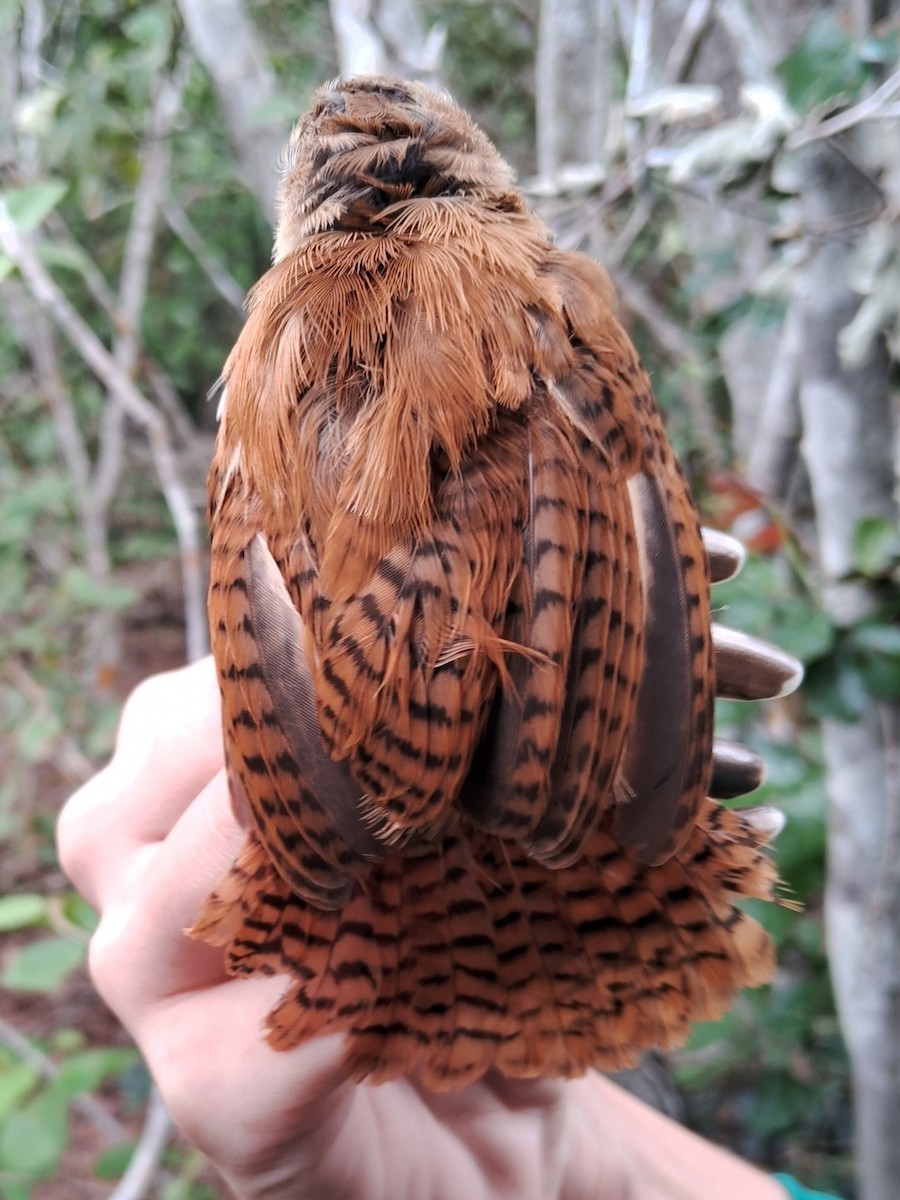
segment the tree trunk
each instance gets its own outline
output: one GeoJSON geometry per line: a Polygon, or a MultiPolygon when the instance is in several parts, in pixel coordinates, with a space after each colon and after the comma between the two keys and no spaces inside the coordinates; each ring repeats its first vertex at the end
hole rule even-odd
{"type": "Polygon", "coordinates": [[[444,42],[444,30],[438,25],[427,33],[417,0],[330,0],[330,10],[342,75],[385,74],[417,79],[432,86],[440,84],[440,64],[444,42]]]}
{"type": "Polygon", "coordinates": [[[605,146],[607,130],[613,49],[613,13],[611,0],[570,0],[566,3],[544,0],[541,5],[536,66],[537,154],[538,172],[544,186],[550,186],[566,177],[574,177],[576,181],[596,182],[604,176],[606,160],[605,146]]]}
{"type": "MultiPolygon", "coordinates": [[[[875,703],[857,723],[823,722],[829,798],[829,873],[825,905],[835,994],[851,1059],[855,1093],[857,1170],[861,1200],[895,1200],[900,1173],[900,915],[900,709],[894,704],[875,703]]],[[[811,241],[809,258],[799,277],[796,300],[800,331],[800,402],[804,429],[802,445],[814,496],[826,605],[837,626],[850,624],[871,609],[874,600],[865,585],[842,581],[852,567],[854,533],[861,518],[879,515],[896,521],[888,358],[882,342],[874,343],[865,362],[852,370],[842,365],[837,352],[838,337],[861,303],[847,282],[853,240],[833,233],[811,241]]],[[[803,203],[808,226],[814,231],[839,228],[843,220],[872,205],[871,184],[850,160],[823,142],[806,148],[803,158],[803,203]]]]}
{"type": "Polygon", "coordinates": [[[260,39],[240,0],[179,0],[179,7],[195,53],[209,74],[233,142],[239,154],[241,173],[246,185],[258,201],[266,217],[272,222],[278,178],[276,166],[288,132],[287,123],[280,119],[263,118],[260,114],[278,98],[276,77],[260,39]]]}

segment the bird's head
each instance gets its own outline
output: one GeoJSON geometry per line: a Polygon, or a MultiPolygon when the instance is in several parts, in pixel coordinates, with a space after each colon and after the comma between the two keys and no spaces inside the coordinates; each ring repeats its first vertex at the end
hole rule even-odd
{"type": "Polygon", "coordinates": [[[512,209],[519,209],[522,201],[513,189],[513,173],[481,130],[450,98],[417,83],[379,76],[362,76],[328,83],[317,91],[313,106],[297,123],[285,152],[275,244],[275,261],[293,251],[308,235],[327,230],[359,231],[378,228],[379,216],[394,205],[419,198],[472,196],[512,209]]]}

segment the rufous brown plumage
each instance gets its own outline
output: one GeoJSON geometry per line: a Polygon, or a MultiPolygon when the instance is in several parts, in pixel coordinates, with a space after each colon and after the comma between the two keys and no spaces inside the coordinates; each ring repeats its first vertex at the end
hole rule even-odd
{"type": "Polygon", "coordinates": [[[209,485],[212,538],[211,630],[221,685],[228,773],[233,802],[250,829],[246,848],[192,932],[226,948],[231,972],[288,975],[287,993],[270,1018],[270,1041],[283,1049],[324,1031],[344,1031],[347,1070],[379,1082],[416,1069],[432,1089],[464,1086],[493,1066],[512,1076],[565,1076],[630,1062],[642,1048],[680,1043],[692,1020],[717,1016],[742,986],[765,981],[773,966],[768,937],[733,901],[770,894],[775,875],[763,848],[772,828],[710,800],[714,674],[708,566],[695,509],[635,351],[615,317],[609,280],[588,258],[556,249],[491,143],[452,101],[400,80],[361,78],[324,87],[292,136],[285,165],[273,266],[251,292],[248,321],[225,367],[220,429],[209,485]]]}

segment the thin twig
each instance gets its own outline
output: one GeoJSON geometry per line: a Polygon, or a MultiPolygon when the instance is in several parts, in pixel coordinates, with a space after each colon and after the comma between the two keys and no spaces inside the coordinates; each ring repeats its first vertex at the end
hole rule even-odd
{"type": "Polygon", "coordinates": [[[773,64],[773,52],[760,31],[758,20],[744,0],[716,0],[715,17],[731,42],[737,64],[743,78],[761,83],[770,81],[773,64]]]}
{"type": "Polygon", "coordinates": [[[656,204],[656,197],[649,192],[643,192],[638,199],[625,223],[619,231],[610,247],[605,264],[610,271],[615,270],[624,260],[632,246],[648,223],[653,214],[656,204]]]}
{"type": "Polygon", "coordinates": [[[662,72],[662,85],[671,86],[681,81],[689,66],[701,39],[709,24],[713,9],[714,0],[691,0],[681,25],[670,50],[662,72]]]}
{"type": "MultiPolygon", "coordinates": [[[[5,674],[30,703],[34,710],[42,713],[52,711],[52,706],[46,691],[26,669],[18,658],[9,655],[4,665],[5,674]]],[[[96,773],[96,766],[80,749],[75,739],[67,733],[61,733],[58,740],[57,759],[59,765],[71,780],[83,783],[96,773]]]]}
{"type": "MultiPolygon", "coordinates": [[[[27,1066],[46,1082],[53,1082],[58,1078],[59,1070],[56,1064],[8,1021],[0,1015],[0,1041],[27,1066]]],[[[82,1094],[72,1098],[72,1105],[78,1113],[93,1124],[109,1142],[115,1143],[131,1139],[131,1132],[111,1114],[90,1094],[82,1094]]]]}
{"type": "Polygon", "coordinates": [[[783,327],[747,459],[747,479],[770,499],[782,502],[786,499],[791,476],[799,454],[801,427],[798,392],[800,380],[800,317],[798,305],[792,304],[789,308],[783,327]]]}
{"type": "Polygon", "coordinates": [[[900,89],[900,68],[894,72],[870,95],[854,106],[841,113],[821,121],[809,128],[802,128],[794,132],[787,140],[788,148],[795,149],[814,141],[832,137],[844,132],[865,121],[893,114],[893,110],[886,115],[884,109],[900,89]]]}
{"type": "Polygon", "coordinates": [[[651,61],[651,44],[654,10],[654,0],[637,0],[629,54],[629,69],[626,90],[626,102],[632,101],[643,94],[648,89],[651,61]]]}
{"type": "Polygon", "coordinates": [[[559,133],[556,65],[558,55],[556,41],[557,25],[550,0],[543,0],[539,8],[538,39],[535,64],[535,93],[536,149],[538,175],[544,187],[555,178],[559,161],[559,133]]]}
{"type": "Polygon", "coordinates": [[[143,1129],[124,1175],[112,1194],[109,1200],[142,1200],[156,1177],[164,1154],[173,1131],[173,1125],[159,1092],[154,1088],[151,1093],[146,1113],[143,1129]]]}
{"type": "Polygon", "coordinates": [[[55,240],[67,246],[75,252],[78,258],[78,270],[91,296],[104,313],[109,317],[114,329],[118,327],[117,301],[115,293],[94,261],[84,251],[71,232],[63,217],[57,209],[46,217],[46,227],[53,235],[55,240]]]}
{"type": "MultiPolygon", "coordinates": [[[[141,167],[134,194],[131,219],[126,240],[118,294],[116,331],[112,353],[119,367],[130,376],[134,376],[140,352],[140,317],[145,301],[157,219],[167,184],[170,159],[170,136],[181,105],[181,100],[193,58],[187,50],[182,50],[170,75],[161,82],[148,121],[141,159],[141,167]]],[[[122,467],[124,442],[122,423],[123,413],[118,410],[114,392],[108,402],[112,409],[104,415],[93,487],[98,505],[108,507],[114,497],[122,467]]]]}
{"type": "Polygon", "coordinates": [[[691,428],[708,470],[713,472],[723,466],[723,456],[712,414],[708,406],[702,386],[691,377],[701,374],[703,364],[688,335],[637,281],[627,275],[618,275],[615,281],[623,305],[642,321],[663,351],[674,361],[686,364],[689,369],[680,392],[691,422],[691,428]]]}
{"type": "Polygon", "coordinates": [[[171,230],[184,244],[194,257],[220,296],[240,315],[244,316],[244,290],[226,269],[217,255],[213,252],[189,219],[183,208],[169,199],[162,207],[162,213],[171,230]]]}
{"type": "Polygon", "coordinates": [[[0,246],[16,265],[34,296],[69,339],[86,364],[117,398],[126,414],[145,431],[159,482],[174,523],[179,546],[184,583],[188,656],[202,658],[207,644],[204,592],[197,516],[187,488],[181,477],[166,423],[159,411],[149,402],[66,298],[40,261],[29,239],[20,233],[0,200],[0,246]]]}

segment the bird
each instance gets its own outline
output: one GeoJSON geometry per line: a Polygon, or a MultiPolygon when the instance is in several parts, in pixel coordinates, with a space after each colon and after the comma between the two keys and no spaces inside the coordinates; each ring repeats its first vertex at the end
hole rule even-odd
{"type": "Polygon", "coordinates": [[[269,1043],[284,1051],[322,1033],[341,1033],[348,1077],[376,1084],[413,1073],[434,1092],[466,1087],[494,1069],[512,1078],[563,1078],[632,1064],[645,1048],[681,1045],[694,1022],[719,1016],[741,988],[770,979],[772,942],[738,901],[773,897],[777,877],[767,846],[780,821],[773,809],[732,809],[709,797],[742,795],[759,781],[760,763],[748,750],[712,742],[716,678],[727,695],[782,695],[798,681],[794,660],[726,631],[716,662],[709,585],[734,570],[741,551],[723,535],[703,534],[687,481],[665,432],[648,377],[617,315],[613,287],[599,263],[556,246],[490,140],[452,99],[413,81],[363,75],[324,85],[294,129],[284,156],[272,265],[249,294],[247,321],[223,369],[219,429],[209,480],[211,638],[220,684],[228,790],[248,840],[231,870],[206,901],[191,935],[222,948],[231,975],[285,976],[285,993],[266,1020],[269,1043]]]}

